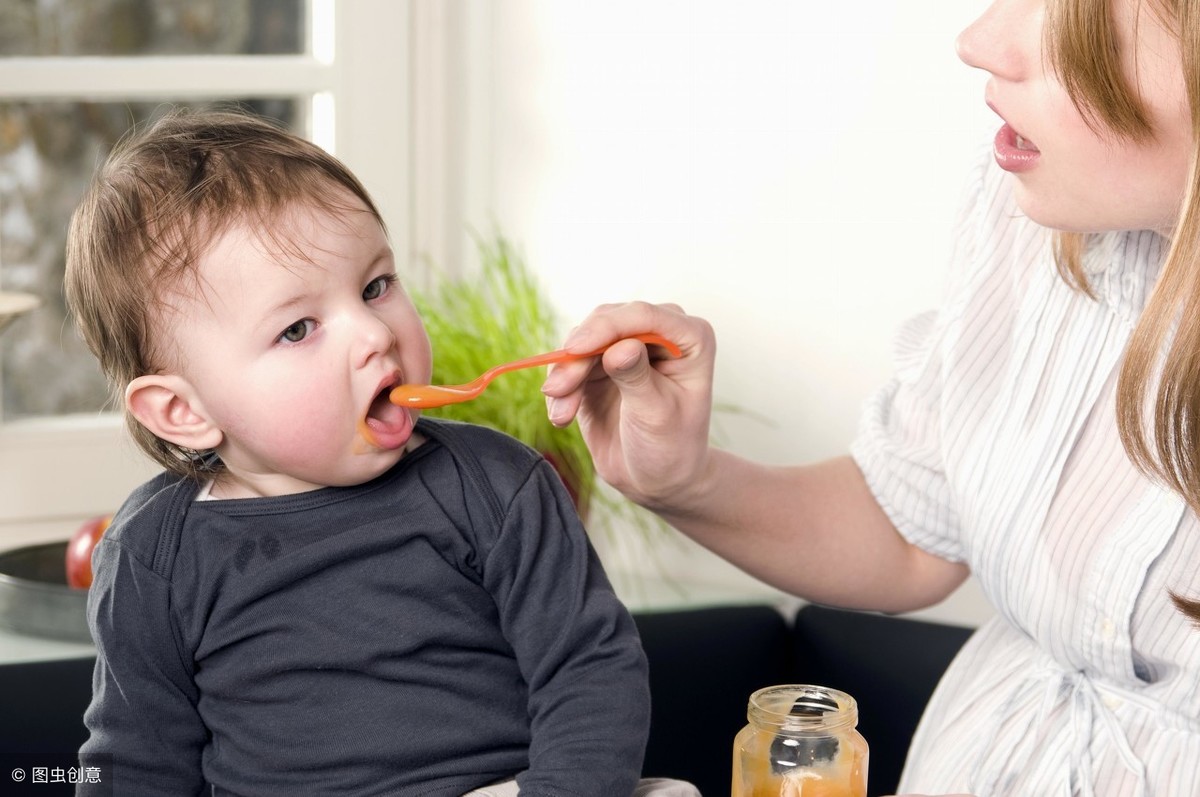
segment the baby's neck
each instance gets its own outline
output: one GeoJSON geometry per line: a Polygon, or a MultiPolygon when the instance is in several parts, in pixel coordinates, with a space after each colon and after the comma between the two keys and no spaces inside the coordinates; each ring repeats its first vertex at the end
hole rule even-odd
{"type": "Polygon", "coordinates": [[[319,489],[325,485],[306,485],[298,489],[298,485],[285,477],[252,480],[244,478],[233,472],[226,471],[214,478],[208,487],[206,497],[203,488],[196,500],[219,500],[274,497],[301,493],[319,489]],[[280,484],[279,489],[272,489],[273,483],[280,484]]]}
{"type": "MultiPolygon", "coordinates": [[[[264,477],[260,475],[252,478],[228,468],[202,487],[195,500],[220,500],[271,497],[296,494],[320,489],[329,485],[303,483],[283,474],[277,474],[264,477]]],[[[404,455],[409,454],[425,442],[427,438],[419,433],[414,433],[404,447],[404,455]]]]}

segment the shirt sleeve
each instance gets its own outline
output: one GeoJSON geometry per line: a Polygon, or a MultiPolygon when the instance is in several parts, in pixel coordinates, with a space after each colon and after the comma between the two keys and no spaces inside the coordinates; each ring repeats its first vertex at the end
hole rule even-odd
{"type": "Polygon", "coordinates": [[[197,795],[205,788],[200,759],[208,734],[197,710],[198,691],[181,655],[169,613],[170,599],[169,584],[107,535],[94,550],[95,581],[89,591],[88,621],[97,650],[92,701],[83,719],[90,735],[79,753],[84,766],[100,767],[101,784],[81,787],[77,794],[164,795],[197,795]]]}
{"type": "Polygon", "coordinates": [[[945,400],[946,352],[957,330],[975,267],[975,242],[990,206],[986,161],[982,158],[972,175],[956,224],[945,299],[939,310],[921,314],[902,324],[894,340],[894,373],[892,379],[866,402],[851,453],[878,503],[904,538],[926,551],[950,561],[961,562],[966,556],[955,499],[946,471],[943,404],[945,400]]]}
{"type": "Polygon", "coordinates": [[[522,797],[609,797],[632,794],[639,777],[649,728],[648,666],[632,619],[612,589],[562,483],[548,463],[539,462],[507,508],[500,533],[484,564],[484,581],[497,603],[504,632],[512,645],[528,687],[532,737],[528,770],[517,777],[522,797]]]}
{"type": "Polygon", "coordinates": [[[939,367],[936,349],[936,317],[928,314],[914,318],[903,327],[899,336],[899,355],[912,361],[867,402],[851,452],[876,500],[900,533],[910,542],[933,554],[952,561],[962,561],[964,552],[958,537],[958,519],[947,480],[942,457],[938,402],[940,397],[939,367]]]}

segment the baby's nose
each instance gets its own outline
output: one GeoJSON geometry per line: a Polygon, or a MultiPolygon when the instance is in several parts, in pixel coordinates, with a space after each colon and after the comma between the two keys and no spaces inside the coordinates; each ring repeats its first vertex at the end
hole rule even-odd
{"type": "Polygon", "coordinates": [[[378,317],[372,314],[366,313],[356,320],[355,326],[357,351],[356,359],[359,366],[367,364],[372,357],[389,352],[395,347],[396,337],[388,324],[378,317]]]}

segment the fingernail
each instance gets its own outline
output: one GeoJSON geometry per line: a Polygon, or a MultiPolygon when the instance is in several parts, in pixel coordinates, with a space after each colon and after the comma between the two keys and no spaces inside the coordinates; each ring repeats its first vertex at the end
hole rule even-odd
{"type": "Polygon", "coordinates": [[[547,407],[548,417],[551,422],[556,425],[560,425],[566,421],[567,412],[567,408],[564,401],[560,399],[547,397],[547,407]]]}
{"type": "Polygon", "coordinates": [[[626,358],[615,366],[615,370],[619,372],[626,372],[634,369],[639,364],[640,358],[640,354],[636,353],[626,358]]]}

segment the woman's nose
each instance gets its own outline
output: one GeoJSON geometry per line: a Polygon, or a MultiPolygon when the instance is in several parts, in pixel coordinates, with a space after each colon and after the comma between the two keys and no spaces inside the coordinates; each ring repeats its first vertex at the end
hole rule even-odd
{"type": "Polygon", "coordinates": [[[966,65],[984,70],[997,77],[1018,81],[1024,76],[1032,59],[1040,58],[1042,3],[1028,0],[995,0],[982,15],[961,32],[956,41],[957,55],[966,65]]]}

